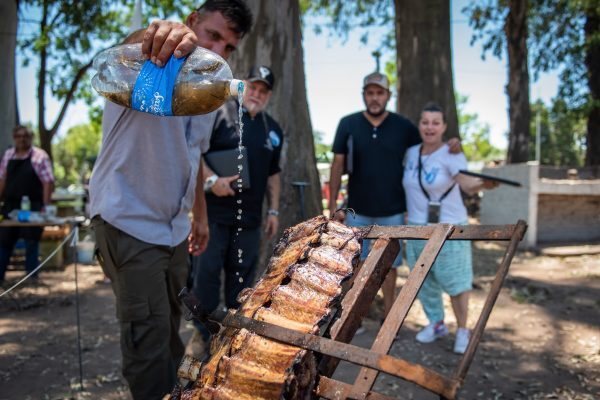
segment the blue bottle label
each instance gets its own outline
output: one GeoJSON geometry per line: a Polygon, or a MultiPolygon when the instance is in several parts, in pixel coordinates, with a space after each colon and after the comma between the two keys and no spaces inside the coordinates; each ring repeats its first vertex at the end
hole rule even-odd
{"type": "Polygon", "coordinates": [[[187,57],[177,58],[172,56],[164,67],[159,67],[149,60],[145,62],[135,83],[131,100],[132,108],[139,111],[161,116],[172,116],[172,103],[173,89],[179,72],[187,57]]]}

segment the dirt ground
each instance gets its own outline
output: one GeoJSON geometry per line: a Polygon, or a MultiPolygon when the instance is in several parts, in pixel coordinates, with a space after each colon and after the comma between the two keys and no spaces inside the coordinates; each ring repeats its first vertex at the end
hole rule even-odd
{"type": "MultiPolygon", "coordinates": [[[[600,399],[600,255],[537,256],[529,252],[518,252],[490,319],[460,395],[464,399],[600,399]]],[[[98,266],[78,266],[78,275],[83,391],[79,386],[79,368],[74,265],[69,265],[63,270],[42,272],[40,284],[24,286],[9,296],[0,299],[0,399],[130,399],[125,381],[121,378],[118,327],[114,312],[114,300],[110,285],[101,283],[103,276],[98,266]]],[[[421,363],[430,368],[449,374],[458,363],[459,357],[452,353],[453,334],[433,344],[424,345],[414,342],[414,334],[427,322],[418,302],[413,306],[390,354],[421,363]]],[[[505,245],[474,242],[475,278],[471,303],[470,324],[474,325],[505,245]]],[[[411,384],[388,376],[380,376],[375,387],[375,391],[405,399],[436,399],[434,395],[411,384]]],[[[370,316],[364,323],[367,332],[355,337],[354,343],[368,348],[377,332],[382,301],[379,297],[372,307],[370,316]]],[[[358,369],[353,366],[340,363],[336,378],[351,382],[358,369]]],[[[9,285],[24,275],[22,271],[9,271],[7,278],[9,285]]],[[[447,300],[447,324],[453,333],[455,325],[447,300]]],[[[183,323],[181,335],[187,340],[191,331],[189,324],[183,323]]],[[[398,285],[402,284],[409,270],[401,267],[398,285]]]]}

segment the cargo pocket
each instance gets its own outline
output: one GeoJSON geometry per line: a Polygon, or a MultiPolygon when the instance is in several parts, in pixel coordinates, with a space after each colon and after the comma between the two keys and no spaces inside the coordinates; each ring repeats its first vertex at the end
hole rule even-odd
{"type": "Polygon", "coordinates": [[[138,349],[140,342],[146,334],[148,329],[151,329],[149,320],[150,312],[149,307],[147,302],[140,303],[124,304],[119,304],[117,308],[118,318],[121,322],[122,338],[126,347],[132,351],[138,349]]]}

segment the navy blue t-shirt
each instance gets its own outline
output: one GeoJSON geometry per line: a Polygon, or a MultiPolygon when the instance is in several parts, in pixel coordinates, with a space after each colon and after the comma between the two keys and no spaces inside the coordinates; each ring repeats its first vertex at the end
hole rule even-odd
{"type": "MultiPolygon", "coordinates": [[[[239,226],[245,228],[255,228],[261,225],[262,206],[267,186],[268,177],[281,171],[279,165],[281,150],[283,142],[283,133],[277,122],[264,112],[259,113],[253,118],[244,110],[242,120],[244,125],[242,139],[242,143],[247,149],[250,188],[243,190],[241,194],[235,188],[235,196],[218,197],[211,193],[206,194],[208,216],[210,221],[223,224],[239,226]],[[237,220],[238,209],[242,208],[242,220],[237,220]],[[241,199],[241,204],[236,203],[241,199]]],[[[239,140],[238,102],[234,99],[226,103],[218,110],[213,131],[210,142],[210,152],[237,148],[239,140]]]]}
{"type": "Polygon", "coordinates": [[[352,153],[350,157],[352,164],[352,170],[349,175],[348,194],[348,207],[354,209],[357,214],[373,217],[383,217],[405,212],[406,208],[405,196],[402,183],[403,171],[403,161],[406,150],[410,147],[421,142],[418,130],[409,120],[395,113],[391,112],[378,127],[374,127],[367,119],[361,111],[342,118],[339,124],[334,141],[332,151],[337,154],[344,154],[348,157],[349,138],[352,143],[352,153]]]}

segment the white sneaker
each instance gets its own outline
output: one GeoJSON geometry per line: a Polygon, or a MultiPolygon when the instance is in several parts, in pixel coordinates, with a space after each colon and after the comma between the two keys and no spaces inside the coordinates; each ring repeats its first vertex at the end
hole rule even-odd
{"type": "Polygon", "coordinates": [[[458,354],[464,354],[468,345],[470,338],[470,330],[465,328],[458,328],[456,333],[456,337],[454,347],[454,352],[458,354]]]}
{"type": "Polygon", "coordinates": [[[440,321],[436,323],[432,323],[428,325],[423,329],[419,332],[417,334],[415,338],[418,342],[425,343],[430,343],[448,334],[448,330],[443,321],[440,321]]]}

